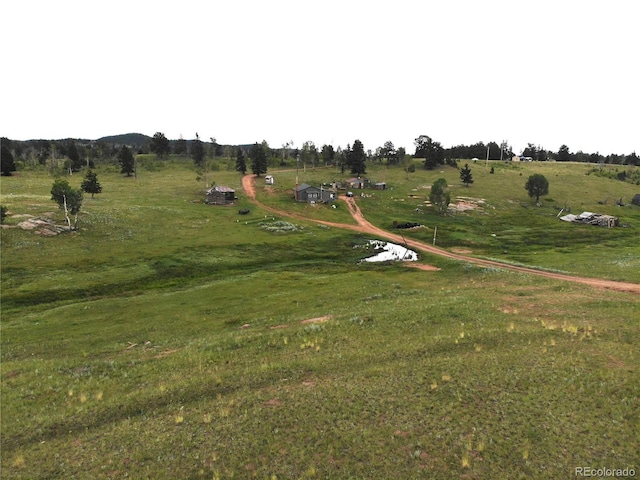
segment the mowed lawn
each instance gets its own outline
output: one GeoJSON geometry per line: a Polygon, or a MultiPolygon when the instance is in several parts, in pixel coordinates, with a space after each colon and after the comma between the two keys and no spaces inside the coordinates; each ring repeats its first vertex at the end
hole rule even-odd
{"type": "MultiPolygon", "coordinates": [[[[2,323],[1,328],[2,478],[570,478],[577,467],[638,468],[640,365],[640,299],[635,295],[602,290],[422,255],[420,261],[442,269],[429,272],[394,264],[361,264],[367,237],[307,221],[278,218],[249,204],[240,188],[240,175],[224,168],[210,173],[214,182],[236,188],[239,199],[233,207],[203,206],[204,186],[188,163],[149,162],[136,179],[121,176],[113,166],[97,169],[104,193],[84,200],[79,231],[46,238],[18,228],[2,229],[2,323]]],[[[415,199],[441,173],[377,167],[370,172],[394,188],[357,199],[366,217],[384,228],[420,217],[425,227],[405,234],[430,239],[437,224],[440,246],[471,250],[474,254],[609,278],[638,281],[637,209],[598,203],[606,190],[626,198],[635,186],[582,174],[576,177],[589,195],[571,210],[616,211],[629,227],[609,230],[565,224],[556,219],[553,206],[565,198],[554,190],[554,175],[572,177],[566,165],[499,166],[494,175],[473,166],[475,183],[468,189],[457,182],[455,169],[442,169],[455,194],[485,199],[486,208],[439,219],[415,199]],[[537,166],[549,177],[552,201],[532,206],[522,185],[537,166]],[[536,243],[544,230],[558,240],[573,228],[583,229],[561,248],[536,243]],[[596,242],[604,261],[581,266],[596,242]],[[498,175],[521,182],[511,195],[498,175]],[[573,254],[579,261],[555,263],[573,254]],[[530,237],[530,251],[518,242],[530,237]]],[[[5,223],[15,226],[27,214],[63,219],[49,193],[53,179],[44,171],[25,171],[1,180],[1,201],[11,212],[5,223]]],[[[258,197],[266,203],[304,211],[307,217],[349,222],[344,205],[308,207],[294,204],[287,187],[294,172],[276,172],[276,189],[259,188],[258,197]]],[[[303,181],[321,181],[330,169],[307,169],[303,181]]],[[[79,185],[83,174],[74,174],[69,183],[79,185]]]]}

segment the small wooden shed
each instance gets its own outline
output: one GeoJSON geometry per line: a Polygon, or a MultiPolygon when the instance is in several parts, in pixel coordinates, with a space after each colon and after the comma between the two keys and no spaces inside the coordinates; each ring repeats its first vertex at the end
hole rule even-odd
{"type": "Polygon", "coordinates": [[[368,188],[370,185],[370,181],[369,179],[357,177],[357,178],[353,177],[355,178],[351,178],[346,181],[348,187],[354,189],[361,189],[368,188]]]}
{"type": "Polygon", "coordinates": [[[235,190],[229,187],[223,186],[215,186],[206,191],[206,203],[212,205],[229,205],[234,203],[235,199],[235,190]]]}

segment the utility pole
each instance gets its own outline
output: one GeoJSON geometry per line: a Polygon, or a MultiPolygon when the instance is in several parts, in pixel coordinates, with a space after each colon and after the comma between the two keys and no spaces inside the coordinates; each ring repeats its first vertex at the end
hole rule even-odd
{"type": "Polygon", "coordinates": [[[487,148],[486,161],[485,165],[485,169],[489,168],[488,167],[489,151],[490,147],[488,143],[487,148]]]}
{"type": "Polygon", "coordinates": [[[299,155],[298,153],[296,160],[296,167],[297,165],[296,172],[296,176],[295,193],[295,197],[296,201],[298,200],[298,196],[299,194],[298,190],[299,186],[299,162],[300,160],[299,155]]]}

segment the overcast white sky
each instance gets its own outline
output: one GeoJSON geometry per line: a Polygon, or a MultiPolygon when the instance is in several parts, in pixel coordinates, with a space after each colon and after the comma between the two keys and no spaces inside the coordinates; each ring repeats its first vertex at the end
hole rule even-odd
{"type": "Polygon", "coordinates": [[[583,1],[559,0],[529,2],[489,0],[362,1],[358,0],[231,0],[227,1],[65,0],[8,0],[1,5],[0,51],[1,71],[0,135],[19,140],[39,138],[90,138],[134,132],[152,135],[159,130],[169,138],[215,137],[220,144],[240,144],[265,140],[274,148],[292,140],[297,147],[308,140],[342,146],[359,139],[372,150],[389,140],[413,154],[415,138],[425,133],[444,146],[506,140],[518,153],[530,142],[556,152],[563,143],[573,151],[627,154],[640,151],[640,110],[638,2],[634,0],[583,1]]]}

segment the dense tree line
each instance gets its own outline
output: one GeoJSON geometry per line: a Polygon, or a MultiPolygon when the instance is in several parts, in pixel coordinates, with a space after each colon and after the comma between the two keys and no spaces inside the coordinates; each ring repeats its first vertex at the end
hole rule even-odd
{"type": "MultiPolygon", "coordinates": [[[[244,158],[248,158],[252,145],[221,145],[212,136],[207,143],[197,135],[191,141],[181,137],[175,140],[169,140],[163,132],[157,132],[151,137],[139,134],[127,134],[95,140],[74,139],[17,141],[2,137],[1,171],[3,176],[26,166],[46,165],[73,173],[85,167],[92,168],[98,163],[122,164],[122,147],[126,146],[133,156],[151,153],[161,160],[173,155],[180,157],[191,157],[197,168],[203,168],[206,159],[225,157],[237,160],[238,152],[242,150],[244,158]]],[[[353,143],[345,147],[329,145],[317,145],[312,141],[307,141],[296,148],[293,141],[287,142],[280,148],[272,148],[262,141],[267,166],[291,166],[299,162],[300,166],[334,166],[355,174],[365,173],[367,162],[390,165],[403,165],[408,169],[413,168],[404,162],[413,158],[423,159],[424,168],[433,169],[446,164],[457,166],[457,160],[487,159],[494,160],[510,160],[514,155],[512,148],[505,142],[479,142],[468,145],[443,146],[440,142],[426,135],[420,135],[415,140],[413,157],[408,155],[404,147],[396,147],[390,140],[376,147],[353,143]]],[[[538,161],[555,160],[620,165],[640,165],[640,159],[634,151],[627,155],[574,152],[564,143],[555,152],[534,143],[528,143],[519,156],[538,161]]],[[[129,175],[133,172],[127,163],[122,172],[129,175]]]]}

